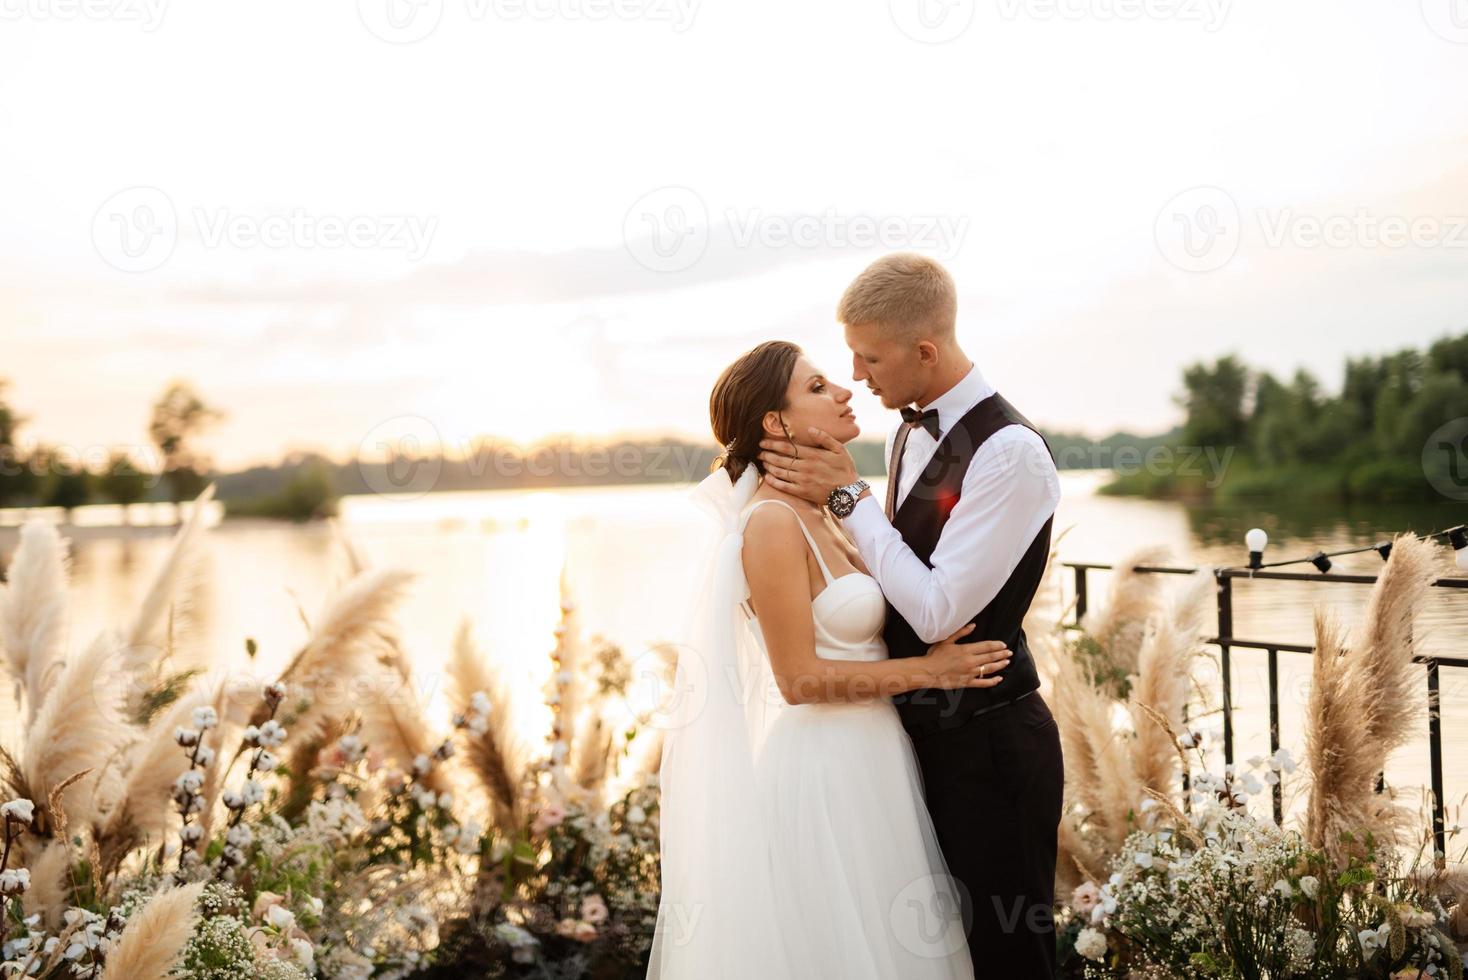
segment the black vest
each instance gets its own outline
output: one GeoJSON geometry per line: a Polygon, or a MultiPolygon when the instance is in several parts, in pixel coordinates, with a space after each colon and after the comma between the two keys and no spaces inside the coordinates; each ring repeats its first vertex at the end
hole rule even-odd
{"type": "MultiPolygon", "coordinates": [[[[1021,625],[1048,564],[1053,514],[1043,524],[997,595],[969,621],[978,627],[960,642],[1003,640],[1013,653],[1001,683],[993,688],[921,689],[892,697],[906,729],[916,735],[959,726],[977,712],[1007,702],[1038,689],[1040,680],[1021,625]]],[[[893,524],[913,552],[928,566],[953,506],[957,503],[969,464],[979,447],[994,433],[1014,423],[1039,431],[997,392],[975,405],[946,435],[896,513],[893,524]]],[[[923,656],[929,647],[889,602],[883,635],[891,658],[923,656]]],[[[889,465],[889,479],[896,474],[889,465]]],[[[972,547],[984,547],[977,540],[972,547]]]]}

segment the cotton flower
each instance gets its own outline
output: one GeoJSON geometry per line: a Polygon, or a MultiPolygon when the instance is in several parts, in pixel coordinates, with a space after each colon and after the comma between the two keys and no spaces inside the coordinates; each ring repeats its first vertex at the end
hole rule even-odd
{"type": "Polygon", "coordinates": [[[1296,765],[1288,749],[1284,748],[1280,748],[1269,760],[1269,764],[1273,769],[1282,771],[1286,773],[1290,773],[1295,771],[1296,765]]]}
{"type": "Polygon", "coordinates": [[[196,765],[202,768],[206,768],[211,765],[215,758],[215,752],[212,748],[205,746],[199,746],[195,751],[193,757],[196,765]]]}
{"type": "Polygon", "coordinates": [[[241,823],[230,828],[226,835],[226,840],[229,845],[239,848],[244,848],[252,844],[254,839],[253,834],[249,827],[241,823]]]}
{"type": "Polygon", "coordinates": [[[269,751],[261,749],[256,762],[256,769],[267,772],[274,771],[279,765],[279,759],[269,751]]]}
{"type": "Polygon", "coordinates": [[[30,872],[27,868],[8,870],[0,873],[0,896],[9,896],[18,895],[26,891],[30,885],[30,872]]]}
{"type": "Polygon", "coordinates": [[[174,738],[177,744],[183,747],[191,747],[198,744],[200,737],[200,733],[197,729],[192,729],[180,726],[175,729],[174,738]]]}
{"type": "Polygon", "coordinates": [[[34,803],[28,799],[19,798],[0,805],[0,818],[30,826],[34,820],[34,803]]]}
{"type": "Polygon", "coordinates": [[[189,844],[196,843],[203,838],[203,827],[198,824],[186,824],[180,828],[179,834],[182,841],[189,844]]]}
{"type": "Polygon", "coordinates": [[[286,685],[278,681],[265,685],[262,694],[264,699],[267,703],[272,705],[277,704],[285,698],[287,691],[286,685]]]}
{"type": "Polygon", "coordinates": [[[1094,929],[1088,927],[1082,929],[1078,935],[1075,944],[1075,950],[1079,955],[1097,962],[1103,962],[1107,951],[1107,942],[1104,934],[1094,929]]]}
{"type": "Polygon", "coordinates": [[[428,756],[421,753],[415,756],[412,765],[412,770],[415,777],[420,777],[427,774],[431,767],[431,763],[428,756]]]}
{"type": "Polygon", "coordinates": [[[219,722],[216,710],[210,706],[203,706],[192,709],[191,720],[194,727],[201,730],[205,730],[217,726],[219,722]]]}
{"type": "Polygon", "coordinates": [[[485,691],[476,691],[470,696],[469,703],[469,709],[476,714],[486,716],[490,714],[491,710],[491,702],[485,691]]]}
{"type": "Polygon", "coordinates": [[[260,726],[257,733],[256,740],[259,746],[265,748],[275,748],[282,744],[285,740],[287,733],[283,726],[274,719],[270,719],[260,726]]]}

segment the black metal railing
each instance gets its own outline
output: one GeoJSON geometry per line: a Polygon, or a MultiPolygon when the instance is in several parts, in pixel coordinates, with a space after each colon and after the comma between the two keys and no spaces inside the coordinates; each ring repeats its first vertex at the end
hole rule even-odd
{"type": "MultiPolygon", "coordinates": [[[[1267,653],[1270,746],[1272,754],[1280,749],[1278,654],[1285,653],[1314,654],[1314,646],[1246,639],[1233,636],[1233,579],[1374,584],[1377,576],[1352,574],[1287,572],[1238,568],[1221,568],[1213,570],[1217,585],[1217,635],[1205,639],[1205,643],[1219,647],[1222,694],[1223,735],[1225,764],[1234,762],[1233,699],[1231,672],[1231,648],[1263,650],[1267,653]]],[[[1440,856],[1446,849],[1442,730],[1440,703],[1440,667],[1468,668],[1468,658],[1415,655],[1414,662],[1425,665],[1428,697],[1429,758],[1435,849],[1440,856]]],[[[1062,562],[1074,571],[1075,621],[1064,625],[1077,629],[1087,610],[1087,575],[1090,570],[1113,570],[1113,565],[1093,563],[1062,562]]],[[[1163,574],[1193,574],[1196,568],[1143,564],[1134,566],[1135,572],[1163,574]]],[[[1282,781],[1272,786],[1274,820],[1283,822],[1283,798],[1282,781]]],[[[1436,587],[1468,590],[1468,578],[1439,578],[1431,584],[1436,587]]]]}

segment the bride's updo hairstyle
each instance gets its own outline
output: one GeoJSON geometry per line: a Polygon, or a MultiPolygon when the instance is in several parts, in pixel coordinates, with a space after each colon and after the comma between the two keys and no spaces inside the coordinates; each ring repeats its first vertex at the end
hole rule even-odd
{"type": "Polygon", "coordinates": [[[710,471],[722,465],[732,481],[737,481],[747,466],[753,464],[761,475],[765,472],[758,458],[760,441],[766,436],[762,420],[769,411],[781,412],[787,407],[787,391],[797,361],[803,352],[797,345],[784,341],[767,341],[742,355],[721,373],[710,395],[710,419],[714,435],[725,450],[715,461],[710,471]]]}

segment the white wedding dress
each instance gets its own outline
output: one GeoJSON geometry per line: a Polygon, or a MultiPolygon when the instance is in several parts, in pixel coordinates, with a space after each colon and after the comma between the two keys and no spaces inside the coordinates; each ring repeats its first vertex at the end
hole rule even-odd
{"type": "MultiPolygon", "coordinates": [[[[921,777],[911,743],[889,699],[874,702],[777,705],[755,762],[755,778],[763,805],[774,880],[774,900],[789,977],[853,980],[966,980],[974,975],[953,888],[923,797],[921,777]]],[[[811,601],[817,656],[829,660],[878,661],[888,657],[882,636],[887,604],[875,578],[857,571],[833,578],[809,529],[799,523],[827,586],[811,601]]],[[[745,509],[741,526],[760,505],[772,503],[795,510],[783,501],[762,500],[745,509]]],[[[764,640],[751,607],[743,605],[764,651],[764,640]]]]}
{"type": "MultiPolygon", "coordinates": [[[[753,501],[759,475],[749,466],[735,483],[720,468],[696,487],[691,500],[716,520],[718,531],[680,643],[671,695],[652,722],[664,730],[660,778],[661,893],[647,980],[974,980],[957,894],[926,808],[915,752],[889,699],[858,703],[788,705],[778,693],[742,566],[743,531],[753,509],[776,500],[753,501]]],[[[882,635],[887,605],[875,579],[861,572],[832,577],[810,530],[800,525],[827,584],[811,602],[817,656],[830,660],[877,661],[888,657],[882,635]]]]}

